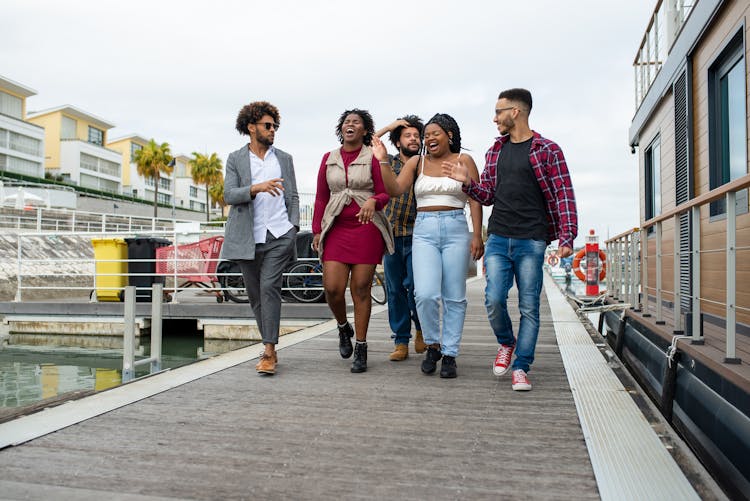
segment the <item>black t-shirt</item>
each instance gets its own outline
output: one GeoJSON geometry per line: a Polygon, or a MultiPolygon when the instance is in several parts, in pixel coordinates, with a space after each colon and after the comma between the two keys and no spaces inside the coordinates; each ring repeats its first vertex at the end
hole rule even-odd
{"type": "Polygon", "coordinates": [[[492,213],[489,220],[488,233],[512,238],[548,240],[548,224],[544,197],[535,175],[529,159],[529,154],[532,138],[520,143],[507,142],[500,152],[497,167],[497,182],[492,213]]]}

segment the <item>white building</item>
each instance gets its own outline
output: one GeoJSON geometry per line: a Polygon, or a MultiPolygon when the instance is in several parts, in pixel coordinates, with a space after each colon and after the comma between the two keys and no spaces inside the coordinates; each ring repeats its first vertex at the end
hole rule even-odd
{"type": "Polygon", "coordinates": [[[0,76],[0,170],[35,177],[44,177],[44,128],[25,121],[26,115],[26,98],[37,94],[34,90],[4,77],[0,76]]]}

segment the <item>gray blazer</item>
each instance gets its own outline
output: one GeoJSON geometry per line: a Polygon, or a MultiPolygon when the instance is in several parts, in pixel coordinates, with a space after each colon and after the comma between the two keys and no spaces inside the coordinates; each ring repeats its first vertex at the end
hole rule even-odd
{"type": "MultiPolygon", "coordinates": [[[[250,192],[252,177],[248,146],[247,144],[241,148],[231,153],[227,159],[224,186],[224,201],[231,206],[226,225],[224,241],[221,254],[223,259],[232,260],[252,260],[255,256],[255,243],[253,234],[254,216],[254,208],[250,192]]],[[[284,190],[283,194],[290,223],[298,230],[300,217],[299,210],[299,198],[292,156],[275,147],[275,153],[280,164],[284,190]]]]}

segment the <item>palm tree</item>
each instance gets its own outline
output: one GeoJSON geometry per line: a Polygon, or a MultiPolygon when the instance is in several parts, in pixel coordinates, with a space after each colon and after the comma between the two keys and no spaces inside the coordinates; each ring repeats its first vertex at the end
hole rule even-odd
{"type": "Polygon", "coordinates": [[[208,190],[210,197],[212,203],[218,203],[221,208],[226,206],[223,196],[224,196],[224,192],[223,175],[222,174],[218,180],[215,183],[211,184],[208,190]]]}
{"type": "Polygon", "coordinates": [[[206,187],[206,211],[207,221],[210,221],[210,213],[209,196],[210,186],[219,182],[222,180],[222,174],[223,166],[221,160],[215,152],[210,155],[193,152],[193,158],[188,162],[191,170],[191,177],[196,184],[204,184],[206,187]]]}
{"type": "Polygon", "coordinates": [[[134,161],[137,167],[137,172],[140,176],[153,179],[155,188],[154,199],[154,218],[157,218],[158,202],[158,191],[161,174],[171,175],[174,165],[169,144],[165,142],[158,145],[152,138],[147,145],[141,149],[136,151],[134,155],[134,161]]]}

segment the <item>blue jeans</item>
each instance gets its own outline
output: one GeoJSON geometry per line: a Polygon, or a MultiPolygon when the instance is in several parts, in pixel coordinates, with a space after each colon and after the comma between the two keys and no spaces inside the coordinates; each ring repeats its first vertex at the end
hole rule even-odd
{"type": "Polygon", "coordinates": [[[429,344],[441,343],[442,354],[454,357],[458,355],[466,310],[466,278],[469,264],[470,238],[467,222],[463,209],[455,210],[417,213],[413,235],[413,266],[416,304],[425,342],[429,344]],[[442,302],[443,312],[442,333],[440,327],[440,306],[442,302]]]}
{"type": "Polygon", "coordinates": [[[490,325],[499,343],[506,345],[515,345],[515,359],[512,364],[512,370],[521,369],[528,372],[534,359],[535,348],[539,330],[539,321],[540,297],[543,281],[543,261],[547,243],[539,240],[509,238],[491,234],[486,242],[484,261],[486,269],[486,277],[485,304],[490,325]],[[513,284],[514,277],[517,285],[519,300],[520,321],[517,340],[514,336],[512,323],[508,313],[507,302],[508,293],[513,284]]]}
{"type": "Polygon", "coordinates": [[[421,330],[414,297],[414,280],[412,266],[412,236],[394,237],[394,254],[384,256],[383,260],[386,282],[389,322],[395,344],[408,344],[411,337],[411,322],[413,321],[416,330],[421,330]]]}

